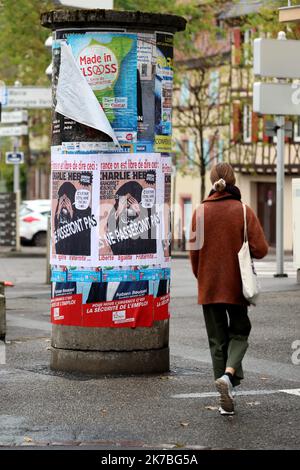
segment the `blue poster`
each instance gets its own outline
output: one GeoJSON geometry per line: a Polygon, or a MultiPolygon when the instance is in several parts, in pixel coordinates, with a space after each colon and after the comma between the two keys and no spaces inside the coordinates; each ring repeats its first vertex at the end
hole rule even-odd
{"type": "Polygon", "coordinates": [[[119,33],[88,32],[84,34],[67,34],[66,37],[68,42],[71,46],[73,54],[79,68],[94,92],[97,98],[109,120],[120,142],[126,142],[131,143],[137,140],[137,34],[119,33]]]}

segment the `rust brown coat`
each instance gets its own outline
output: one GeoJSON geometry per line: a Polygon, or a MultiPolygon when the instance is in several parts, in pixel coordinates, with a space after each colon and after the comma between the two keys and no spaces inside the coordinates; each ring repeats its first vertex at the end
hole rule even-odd
{"type": "MultiPolygon", "coordinates": [[[[243,210],[241,202],[233,198],[228,192],[215,193],[203,201],[202,210],[195,211],[193,215],[191,242],[195,241],[194,237],[199,231],[200,224],[204,221],[204,241],[202,249],[190,250],[190,258],[193,272],[198,282],[198,304],[204,304],[225,303],[229,304],[248,305],[242,293],[242,286],[238,260],[238,252],[242,246],[244,225],[243,216],[243,210]]],[[[248,237],[251,254],[253,258],[261,259],[268,253],[268,246],[261,226],[255,214],[251,208],[246,205],[248,237]]]]}

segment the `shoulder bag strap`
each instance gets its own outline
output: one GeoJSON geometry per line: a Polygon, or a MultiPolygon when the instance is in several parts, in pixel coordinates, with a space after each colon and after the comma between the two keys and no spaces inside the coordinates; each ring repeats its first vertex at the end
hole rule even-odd
{"type": "Polygon", "coordinates": [[[246,208],[245,204],[241,204],[243,205],[243,209],[244,225],[244,242],[247,242],[248,240],[247,231],[247,227],[246,212],[246,208]]]}

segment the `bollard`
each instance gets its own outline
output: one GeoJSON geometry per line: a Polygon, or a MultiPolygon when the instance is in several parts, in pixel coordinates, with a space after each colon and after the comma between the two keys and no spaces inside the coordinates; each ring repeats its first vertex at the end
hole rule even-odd
{"type": "Polygon", "coordinates": [[[6,330],[6,310],[5,291],[5,287],[3,282],[0,282],[0,340],[4,341],[5,340],[6,330]]]}
{"type": "Polygon", "coordinates": [[[169,371],[169,307],[170,259],[171,133],[173,62],[173,34],[185,29],[186,21],[181,17],[170,15],[102,10],[66,10],[43,13],[41,19],[42,25],[53,30],[53,109],[51,163],[52,196],[51,233],[51,298],[52,344],[50,368],[57,370],[79,372],[102,375],[156,373],[169,371]]]}

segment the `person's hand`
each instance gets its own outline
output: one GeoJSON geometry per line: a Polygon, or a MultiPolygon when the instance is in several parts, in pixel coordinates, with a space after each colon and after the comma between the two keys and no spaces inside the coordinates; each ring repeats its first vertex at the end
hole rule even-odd
{"type": "Polygon", "coordinates": [[[130,208],[132,208],[135,212],[137,216],[140,214],[140,206],[138,202],[134,197],[130,195],[130,197],[128,199],[128,203],[130,204],[130,208]]]}
{"type": "Polygon", "coordinates": [[[60,214],[64,208],[67,210],[71,217],[72,219],[73,217],[74,211],[70,199],[65,195],[64,195],[59,199],[58,206],[57,216],[58,218],[60,214]]]}
{"type": "Polygon", "coordinates": [[[127,208],[127,204],[128,194],[127,195],[121,196],[118,201],[118,207],[115,213],[115,219],[117,220],[122,212],[123,212],[123,210],[127,208]]]}

